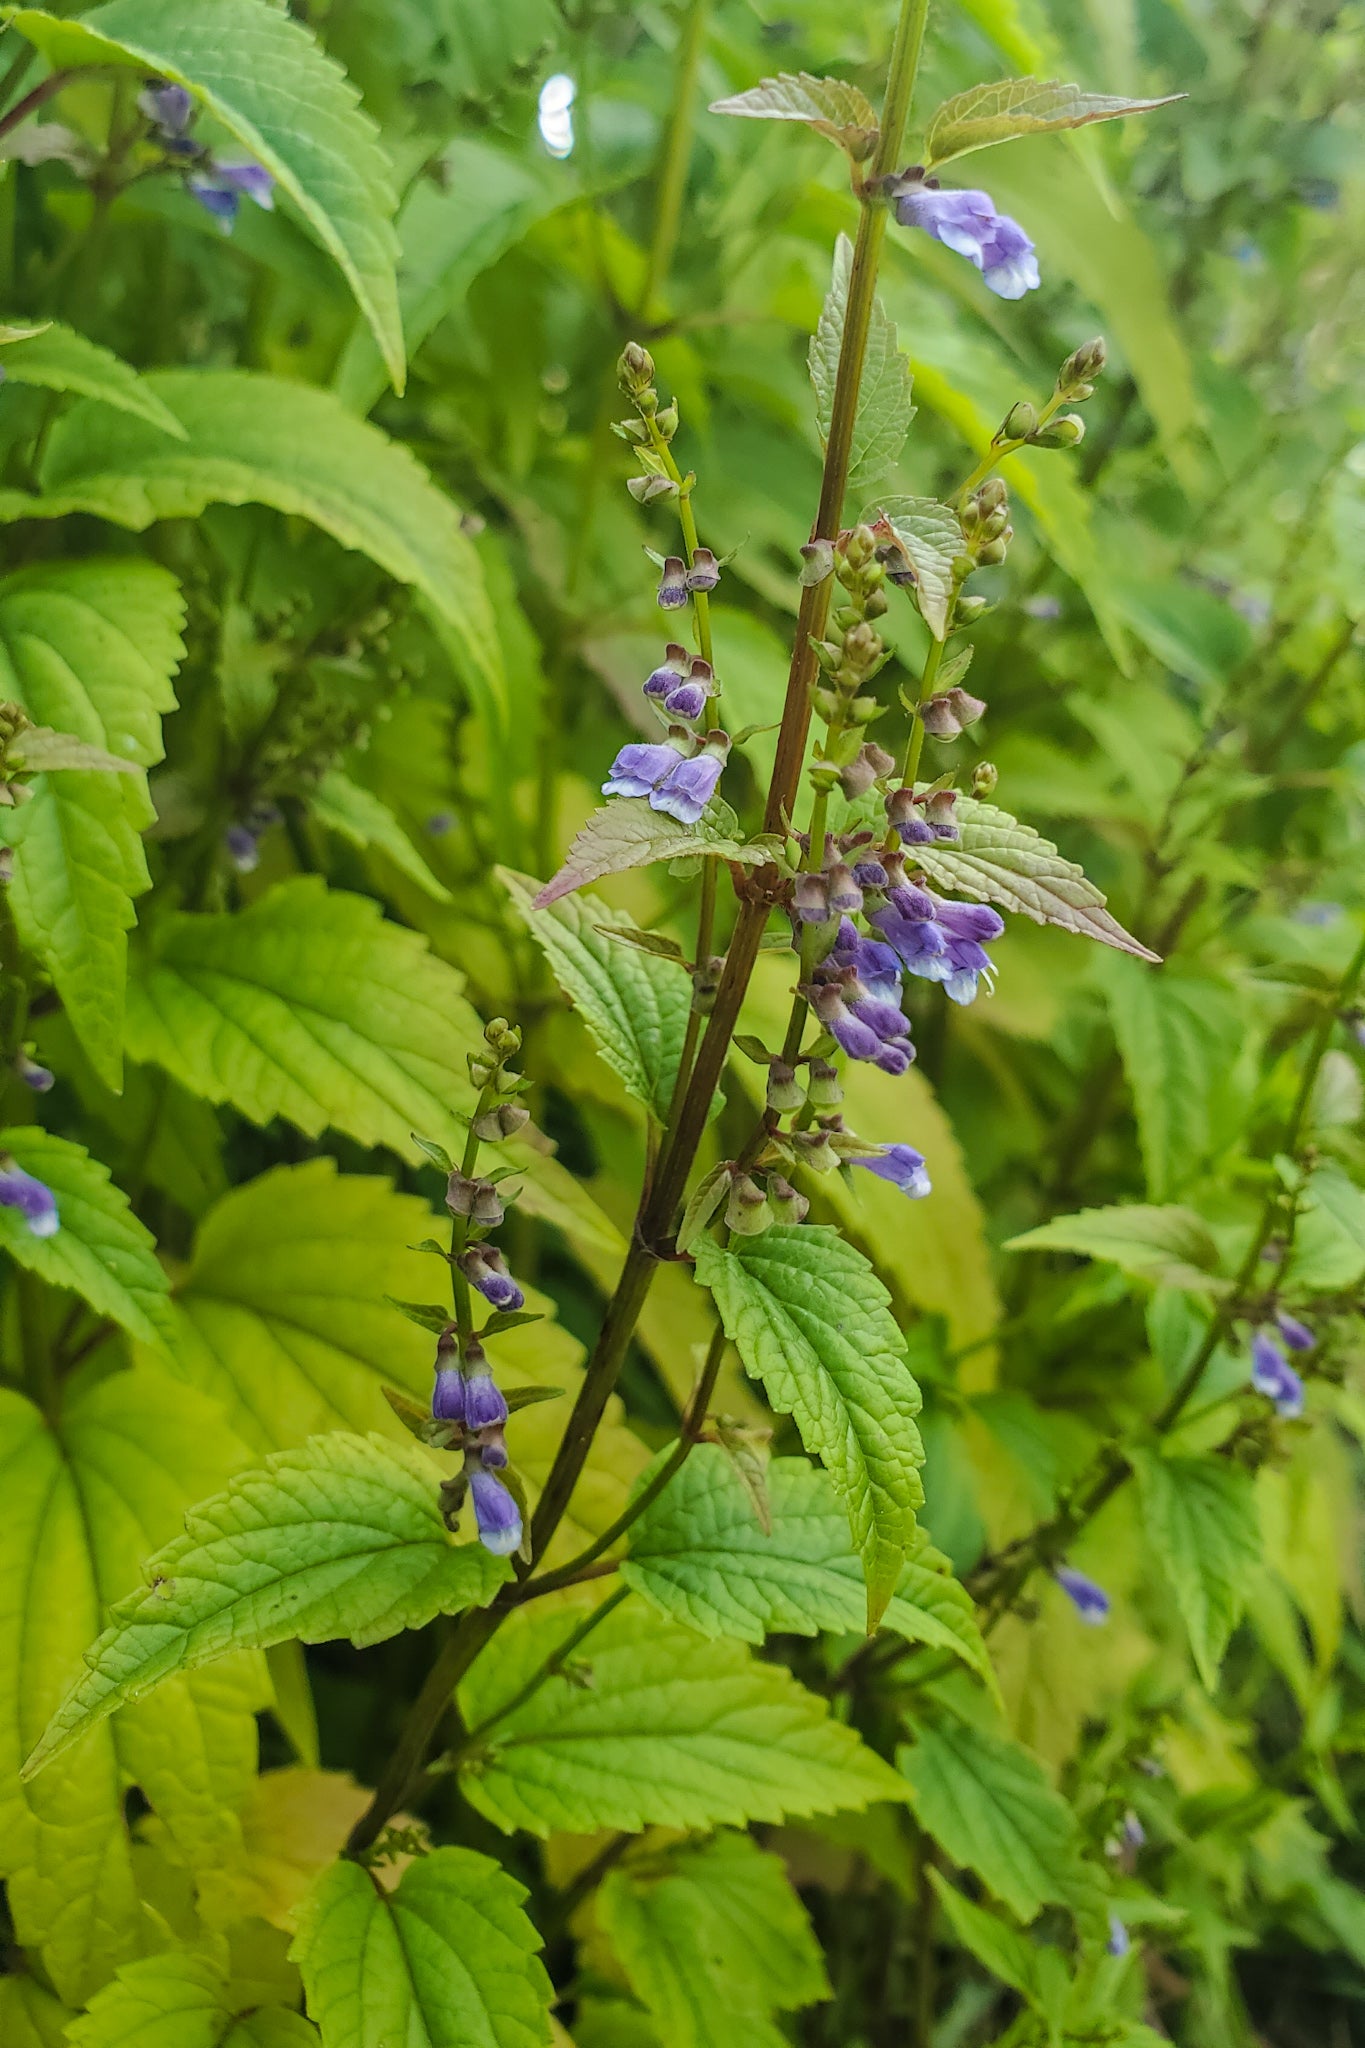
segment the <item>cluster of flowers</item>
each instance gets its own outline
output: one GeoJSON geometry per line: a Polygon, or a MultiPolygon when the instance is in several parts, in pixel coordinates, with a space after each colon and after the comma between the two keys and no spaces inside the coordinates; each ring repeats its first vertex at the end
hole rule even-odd
{"type": "Polygon", "coordinates": [[[274,181],[265,167],[253,161],[221,158],[189,133],[197,111],[193,95],[183,85],[152,79],[138,97],[138,108],[152,124],[154,138],[166,155],[184,166],[186,189],[227,234],[233,228],[244,196],[268,211],[274,207],[274,181]]]}
{"type": "MultiPolygon", "coordinates": [[[[605,795],[647,799],[652,809],[669,814],[685,825],[697,824],[714,794],[730,750],[730,737],[721,729],[700,729],[717,686],[712,664],[675,642],[668,642],[663,662],[650,673],[643,686],[644,697],[669,729],[665,742],[631,742],[620,750],[602,787],[605,795]]],[[[719,573],[710,550],[698,548],[690,573],[679,557],[667,559],[658,601],[667,608],[687,601],[688,592],[714,588],[719,573]]]]}

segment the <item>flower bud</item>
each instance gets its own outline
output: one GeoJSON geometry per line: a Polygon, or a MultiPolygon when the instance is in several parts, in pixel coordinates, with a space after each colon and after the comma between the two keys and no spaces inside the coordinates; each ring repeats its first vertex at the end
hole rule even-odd
{"type": "Polygon", "coordinates": [[[996,566],[1006,559],[1009,541],[1012,536],[1012,529],[1007,527],[1001,535],[984,543],[978,551],[977,564],[982,567],[996,566]]]}
{"type": "Polygon", "coordinates": [[[504,1219],[504,1205],[493,1182],[488,1180],[481,1180],[475,1183],[470,1214],[473,1222],[483,1228],[497,1228],[504,1219]]]}
{"type": "Polygon", "coordinates": [[[769,1073],[766,1091],[766,1101],[768,1109],[784,1114],[804,1107],[805,1093],[790,1065],[776,1057],[769,1064],[769,1073]]]}
{"type": "Polygon", "coordinates": [[[950,741],[960,736],[962,727],[946,694],[930,697],[918,706],[918,715],[927,734],[939,740],[950,741]]]}
{"type": "Polygon", "coordinates": [[[894,757],[874,742],[864,742],[856,756],[839,771],[840,785],[846,797],[855,799],[865,794],[879,780],[890,774],[895,766],[894,757]]]}
{"type": "Polygon", "coordinates": [[[687,589],[691,592],[708,592],[716,587],[720,579],[720,569],[713,551],[706,547],[697,547],[694,552],[691,566],[686,575],[687,589]]]}
{"type": "Polygon", "coordinates": [[[991,608],[990,600],[983,595],[969,594],[959,597],[956,613],[956,622],[963,626],[973,623],[991,608]]]}
{"type": "Polygon", "coordinates": [[[655,424],[662,438],[670,442],[677,430],[679,422],[678,406],[675,399],[666,407],[659,409],[655,415],[655,424]]]}
{"type": "Polygon", "coordinates": [[[825,877],[819,874],[803,873],[797,876],[793,894],[793,905],[798,919],[805,924],[823,924],[830,919],[831,911],[829,885],[825,877]]]}
{"type": "Polygon", "coordinates": [[[1056,417],[1032,436],[1033,446],[1059,448],[1075,447],[1084,439],[1085,421],[1076,413],[1065,413],[1056,417]]]}
{"type": "Polygon", "coordinates": [[[647,474],[626,479],[627,490],[638,503],[646,505],[663,497],[676,495],[678,486],[667,476],[655,474],[647,474]]]}
{"type": "Polygon", "coordinates": [[[15,1054],[14,1067],[19,1077],[34,1093],[46,1093],[54,1086],[55,1077],[52,1071],[36,1062],[21,1050],[15,1054]]]}
{"type": "Polygon", "coordinates": [[[871,528],[865,524],[860,524],[841,537],[841,551],[843,562],[850,571],[859,571],[872,562],[876,552],[876,540],[871,528]]]}
{"type": "Polygon", "coordinates": [[[475,1119],[472,1125],[473,1132],[482,1142],[497,1143],[513,1136],[529,1122],[529,1112],[518,1103],[502,1103],[494,1106],[475,1119]]]}
{"type": "Polygon", "coordinates": [[[834,570],[834,545],[827,539],[816,539],[801,546],[802,567],[800,573],[800,582],[805,587],[814,587],[825,581],[834,570]]]}
{"type": "Polygon", "coordinates": [[[856,666],[865,667],[881,652],[882,644],[880,637],[872,626],[861,620],[845,632],[843,642],[844,655],[856,666]]]}
{"type": "Polygon", "coordinates": [[[621,386],[631,397],[638,397],[653,384],[655,376],[655,364],[648,351],[635,342],[628,342],[623,350],[617,365],[617,375],[621,386]]]}
{"type": "Polygon", "coordinates": [[[983,517],[1008,506],[1008,488],[1000,477],[992,477],[984,481],[975,494],[975,500],[983,517]]]}
{"type": "Polygon", "coordinates": [[[790,1183],[781,1176],[774,1175],[769,1178],[768,1191],[774,1222],[783,1225],[797,1225],[804,1221],[809,1211],[809,1200],[793,1188],[790,1183]]]}
{"type": "Polygon", "coordinates": [[[818,1109],[836,1108],[843,1101],[843,1092],[838,1071],[830,1062],[814,1058],[809,1064],[808,1075],[808,1096],[812,1106],[818,1109]]]}
{"type": "Polygon", "coordinates": [[[733,1180],[725,1214],[725,1223],[732,1232],[741,1235],[758,1235],[767,1229],[774,1220],[766,1191],[749,1175],[739,1175],[733,1180]]]}
{"type": "Polygon", "coordinates": [[[993,762],[983,761],[977,764],[972,774],[971,793],[974,798],[981,799],[987,798],[994,792],[999,780],[998,770],[993,762]]]}
{"type": "Polygon", "coordinates": [[[936,839],[955,841],[961,837],[955,814],[956,790],[940,790],[929,796],[924,806],[926,820],[936,839]]]}
{"type": "Polygon", "coordinates": [[[1107,355],[1106,346],[1102,337],[1096,337],[1076,349],[1063,364],[1057,378],[1057,390],[1077,398],[1082,395],[1075,387],[1082,385],[1092,385],[1104,369],[1107,355]]]}
{"type": "Polygon", "coordinates": [[[995,436],[997,442],[1008,440],[1026,440],[1035,430],[1038,424],[1038,415],[1035,407],[1027,401],[1020,401],[1013,406],[995,436]]]}

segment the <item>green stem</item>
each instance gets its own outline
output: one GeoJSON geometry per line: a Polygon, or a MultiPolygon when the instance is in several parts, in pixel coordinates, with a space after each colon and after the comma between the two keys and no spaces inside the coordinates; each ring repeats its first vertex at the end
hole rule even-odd
{"type": "MultiPolygon", "coordinates": [[[[902,785],[913,789],[923,748],[924,730],[922,718],[913,714],[901,777],[902,785]]],[[[917,702],[922,706],[932,694],[945,649],[946,633],[945,627],[945,640],[932,640],[922,673],[917,702]]],[[[952,625],[950,611],[948,625],[952,625]]]]}
{"type": "Polygon", "coordinates": [[[491,1729],[509,1717],[537,1693],[545,1683],[562,1672],[564,1665],[592,1632],[629,1596],[632,1589],[627,1585],[616,1589],[549,1654],[519,1689],[465,1736],[440,1762],[445,1769],[455,1768],[460,1760],[478,1745],[491,1729]]]}
{"type": "Polygon", "coordinates": [[[710,0],[691,0],[674,56],[675,90],[671,115],[658,174],[653,236],[638,302],[639,312],[647,318],[657,294],[667,277],[677,245],[690,158],[697,84],[710,0]]]}

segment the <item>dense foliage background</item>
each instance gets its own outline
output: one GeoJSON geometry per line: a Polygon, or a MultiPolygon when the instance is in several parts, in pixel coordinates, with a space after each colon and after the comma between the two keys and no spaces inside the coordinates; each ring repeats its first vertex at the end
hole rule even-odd
{"type": "MultiPolygon", "coordinates": [[[[629,915],[691,954],[697,866],[650,865],[533,912],[623,743],[657,735],[639,688],[665,641],[645,548],[674,551],[677,501],[635,502],[616,363],[627,340],[648,346],[721,579],[710,604],[740,835],[760,829],[822,462],[805,353],[857,204],[842,155],[802,124],[723,119],[705,107],[775,72],[834,74],[882,100],[893,0],[117,0],[14,11],[0,38],[0,464],[0,651],[10,876],[1,923],[5,1151],[56,1196],[59,1231],[0,1206],[0,1866],[7,1880],[1,2048],[459,2044],[601,2048],[1091,2042],[1338,2048],[1365,2037],[1362,1143],[1365,716],[1357,627],[1365,537],[1363,9],[1315,0],[937,0],[910,124],[976,81],[1026,74],[1184,102],[1126,122],[1014,142],[957,166],[1036,240],[1042,288],[1011,303],[927,233],[889,228],[879,282],[919,407],[890,489],[951,500],[1017,401],[1043,405],[1069,352],[1101,331],[1109,348],[1079,445],[1006,457],[1014,537],[971,636],[981,721],[925,747],[923,776],[997,768],[996,802],[1056,843],[1162,965],[1011,915],[992,997],[961,1008],[910,982],[911,1072],[846,1071],[850,1125],[924,1153],[934,1192],[920,1201],[868,1173],[796,1176],[856,1306],[871,1259],[922,1391],[926,1539],[872,1639],[843,1514],[783,1404],[725,1350],[705,1441],[634,1530],[638,1555],[518,1609],[463,1678],[443,1768],[420,1780],[370,1868],[338,1859],[455,1624],[499,1584],[488,1552],[441,1530],[436,1455],[414,1445],[384,1387],[425,1409],[447,1287],[444,1149],[462,1156],[490,1018],[514,1022],[531,1123],[502,1154],[518,1196],[497,1239],[533,1314],[488,1344],[501,1381],[561,1390],[511,1417],[512,1464],[531,1493],[545,1480],[623,1257],[669,1095],[657,1052],[688,1008],[682,970],[601,930],[629,915]],[[118,1707],[22,1785],[18,1770],[156,1553],[77,1716],[118,1707]],[[1251,1336],[1285,1310],[1310,1329],[1302,1410],[1251,1385],[1251,1336]]],[[[607,1532],[686,1409],[717,1315],[684,1259],[660,1268],[549,1564],[607,1532]]],[[[735,1055],[700,1167],[741,1154],[763,1101],[763,1069],[735,1055]]],[[[741,1026],[779,1045],[794,962],[761,954],[741,1026]]],[[[901,597],[883,625],[913,697],[930,637],[901,597]]],[[[901,754],[910,719],[887,687],[877,739],[901,754]]]]}

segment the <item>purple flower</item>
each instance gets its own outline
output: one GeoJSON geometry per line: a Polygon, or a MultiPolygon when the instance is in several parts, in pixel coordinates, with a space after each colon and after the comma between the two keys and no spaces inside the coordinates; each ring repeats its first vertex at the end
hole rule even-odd
{"type": "Polygon", "coordinates": [[[497,1311],[517,1311],[524,1307],[524,1294],[511,1277],[502,1253],[492,1246],[473,1246],[461,1256],[460,1265],[466,1279],[497,1311]]]}
{"type": "Polygon", "coordinates": [[[1301,1321],[1284,1311],[1277,1311],[1275,1319],[1280,1333],[1290,1350],[1300,1352],[1311,1350],[1317,1341],[1313,1332],[1301,1321]]]}
{"type": "Polygon", "coordinates": [[[138,94],[137,104],[139,109],[160,133],[162,140],[174,140],[183,137],[194,115],[196,102],[187,88],[171,82],[152,82],[138,94]]]}
{"type": "Polygon", "coordinates": [[[664,743],[637,742],[628,744],[620,750],[602,788],[604,794],[631,797],[649,797],[656,786],[666,778],[682,759],[676,749],[664,743]]]}
{"type": "Polygon", "coordinates": [[[1032,241],[1014,219],[997,213],[988,194],[977,190],[941,190],[917,182],[895,196],[895,213],[901,225],[918,227],[970,261],[982,272],[987,286],[1003,299],[1016,300],[1041,283],[1032,241]]]}
{"type": "Polygon", "coordinates": [[[855,863],[852,870],[855,880],[863,890],[884,890],[888,885],[889,878],[886,869],[878,859],[864,859],[855,863]]]}
{"type": "Polygon", "coordinates": [[[1258,1330],[1253,1336],[1251,1351],[1252,1360],[1251,1383],[1257,1391],[1272,1401],[1278,1414],[1284,1419],[1299,1419],[1304,1410],[1304,1387],[1301,1378],[1291,1365],[1277,1342],[1265,1330],[1258,1330]]]}
{"type": "Polygon", "coordinates": [[[1144,1847],[1147,1839],[1145,1830],[1138,1816],[1133,1810],[1129,1808],[1125,1813],[1121,1827],[1121,1836],[1124,1846],[1130,1850],[1135,1852],[1144,1847]]]}
{"type": "Polygon", "coordinates": [[[241,874],[252,873],[259,864],[259,851],[257,834],[244,824],[235,822],[227,828],[224,834],[224,846],[233,867],[241,874]]]}
{"type": "Polygon", "coordinates": [[[252,162],[228,163],[209,158],[205,170],[191,174],[187,180],[188,189],[201,206],[229,233],[235,222],[243,195],[265,210],[272,210],[274,204],[273,179],[263,166],[252,162]]]}
{"type": "Polygon", "coordinates": [[[34,1236],[44,1238],[54,1235],[59,1228],[59,1217],[55,1197],[46,1185],[20,1168],[8,1155],[0,1155],[0,1206],[18,1209],[28,1222],[29,1229],[34,1236]]]}
{"type": "Polygon", "coordinates": [[[18,1075],[28,1087],[36,1093],[46,1093],[53,1087],[55,1079],[53,1072],[33,1060],[21,1050],[15,1056],[15,1069],[18,1075]]]}
{"type": "Polygon", "coordinates": [[[1097,1583],[1084,1574],[1067,1566],[1057,1566],[1054,1571],[1054,1578],[1074,1604],[1083,1622],[1092,1626],[1099,1626],[1107,1621],[1110,1611],[1110,1598],[1097,1583]]]}
{"type": "Polygon", "coordinates": [[[465,1409],[464,1420],[467,1428],[474,1431],[503,1426],[508,1416],[508,1406],[485,1364],[483,1369],[465,1373],[464,1393],[465,1409]]]}
{"type": "Polygon", "coordinates": [[[686,587],[691,593],[708,592],[717,586],[720,578],[720,569],[712,549],[699,546],[694,552],[692,563],[686,575],[686,587]]]}
{"type": "Polygon", "coordinates": [[[793,908],[799,922],[807,924],[825,924],[832,916],[829,886],[825,876],[817,873],[803,872],[796,877],[793,894],[793,908]]]}
{"type": "Polygon", "coordinates": [[[665,661],[650,674],[643,687],[646,695],[652,698],[664,698],[670,689],[674,689],[686,673],[689,659],[687,649],[676,643],[669,643],[666,648],[665,661]]]}
{"type": "Polygon", "coordinates": [[[981,941],[1000,937],[1004,922],[989,906],[947,902],[928,891],[907,885],[893,889],[889,903],[871,916],[873,921],[910,973],[942,984],[951,1001],[967,1005],[975,999],[982,975],[990,988],[995,968],[981,941]]]}
{"type": "Polygon", "coordinates": [[[860,912],[863,906],[863,894],[861,886],[852,869],[841,860],[828,870],[829,899],[831,910],[844,915],[851,915],[860,912]]]}
{"type": "Polygon", "coordinates": [[[1109,1933],[1106,1945],[1108,1954],[1114,1957],[1122,1957],[1127,1955],[1131,1948],[1131,1941],[1127,1928],[1119,1917],[1111,1911],[1109,1915],[1109,1933]]]}
{"type": "Polygon", "coordinates": [[[512,1495],[499,1479],[479,1461],[465,1465],[477,1523],[479,1539],[491,1553],[501,1556],[510,1555],[519,1548],[522,1538],[522,1522],[520,1512],[512,1495]]]}
{"type": "Polygon", "coordinates": [[[463,1423],[465,1419],[465,1381],[457,1367],[449,1365],[438,1365],[432,1402],[432,1416],[438,1420],[463,1423]]]}
{"type": "Polygon", "coordinates": [[[657,596],[658,605],[664,609],[678,609],[687,604],[689,591],[687,565],[680,557],[670,556],[664,561],[657,596]]]}
{"type": "Polygon", "coordinates": [[[837,948],[820,971],[820,979],[803,990],[818,1020],[850,1058],[872,1062],[895,1076],[904,1073],[916,1055],[898,1002],[869,988],[853,966],[840,964],[837,948]]]}
{"type": "Polygon", "coordinates": [[[448,835],[454,827],[456,821],[453,812],[445,810],[434,813],[426,820],[425,831],[431,836],[440,838],[448,835]]]}
{"type": "Polygon", "coordinates": [[[700,819],[716,788],[724,763],[719,756],[703,752],[689,759],[675,759],[676,764],[664,780],[650,795],[651,809],[671,815],[684,825],[694,824],[700,819]]]}
{"type": "Polygon", "coordinates": [[[909,1145],[897,1143],[882,1147],[878,1155],[859,1159],[854,1162],[877,1176],[890,1182],[911,1199],[922,1199],[931,1193],[931,1183],[923,1156],[909,1145]]]}
{"type": "Polygon", "coordinates": [[[675,717],[689,721],[699,718],[705,710],[710,693],[703,681],[688,679],[678,682],[668,693],[664,700],[664,708],[675,717]]]}

